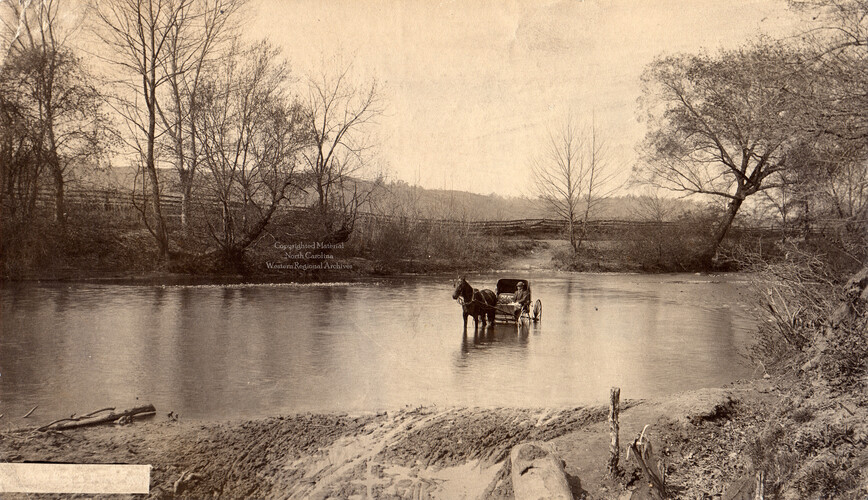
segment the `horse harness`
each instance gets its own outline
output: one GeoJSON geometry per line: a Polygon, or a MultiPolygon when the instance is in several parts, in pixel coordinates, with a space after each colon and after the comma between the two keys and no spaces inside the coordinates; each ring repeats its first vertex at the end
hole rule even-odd
{"type": "Polygon", "coordinates": [[[459,296],[457,300],[459,304],[464,305],[468,305],[477,304],[481,305],[485,308],[499,312],[507,314],[512,314],[508,311],[504,310],[497,307],[497,305],[492,306],[483,301],[476,300],[476,296],[481,293],[474,289],[472,289],[473,291],[471,295],[471,301],[468,303],[465,301],[463,296],[459,296]]]}

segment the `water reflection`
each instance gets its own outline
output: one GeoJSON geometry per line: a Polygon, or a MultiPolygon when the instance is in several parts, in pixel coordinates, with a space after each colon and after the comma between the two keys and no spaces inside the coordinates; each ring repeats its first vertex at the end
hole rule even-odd
{"type": "MultiPolygon", "coordinates": [[[[154,403],[161,413],[173,410],[185,417],[212,418],[255,416],[299,411],[370,410],[414,404],[535,406],[577,404],[602,401],[610,385],[621,385],[624,397],[636,398],[697,387],[719,385],[751,373],[738,354],[752,325],[737,302],[739,284],[713,283],[689,276],[580,275],[532,279],[533,298],[543,300],[545,313],[541,322],[504,323],[463,331],[460,307],[452,300],[450,280],[425,278],[325,286],[185,286],[3,285],[0,307],[0,413],[22,414],[37,403],[46,418],[108,406],[132,406],[142,401],[154,403]]],[[[471,283],[491,288],[498,276],[474,276],[471,283]]]]}

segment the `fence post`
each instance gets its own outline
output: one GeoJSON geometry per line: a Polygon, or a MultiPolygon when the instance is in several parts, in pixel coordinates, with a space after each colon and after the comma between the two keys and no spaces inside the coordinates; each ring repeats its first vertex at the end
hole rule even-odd
{"type": "Polygon", "coordinates": [[[619,408],[620,388],[613,386],[610,390],[610,398],[609,419],[611,439],[610,450],[610,455],[608,463],[608,470],[610,475],[614,476],[618,475],[619,471],[619,408]]]}
{"type": "Polygon", "coordinates": [[[765,479],[764,475],[764,471],[761,470],[756,473],[756,482],[754,500],[764,500],[764,483],[765,479]]]}

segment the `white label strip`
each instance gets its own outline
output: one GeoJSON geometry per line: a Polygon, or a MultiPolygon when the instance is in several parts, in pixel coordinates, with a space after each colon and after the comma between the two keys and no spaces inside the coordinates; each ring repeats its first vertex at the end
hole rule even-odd
{"type": "Polygon", "coordinates": [[[76,493],[99,494],[149,494],[150,465],[61,464],[29,463],[0,463],[0,492],[7,493],[15,492],[30,493],[76,493]]]}

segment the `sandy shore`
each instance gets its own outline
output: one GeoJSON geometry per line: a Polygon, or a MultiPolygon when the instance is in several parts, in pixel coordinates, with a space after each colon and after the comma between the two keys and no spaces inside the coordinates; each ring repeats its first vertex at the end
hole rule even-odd
{"type": "Polygon", "coordinates": [[[0,460],[12,462],[35,461],[152,464],[150,497],[155,498],[395,498],[512,498],[508,453],[515,444],[528,441],[548,441],[564,459],[575,498],[620,498],[637,485],[641,475],[633,462],[625,461],[626,446],[648,425],[647,435],[667,465],[668,483],[679,498],[718,494],[747,468],[746,458],[738,454],[740,428],[762,421],[764,408],[769,408],[780,396],[768,381],[751,381],[717,389],[698,390],[654,400],[622,402],[621,435],[623,476],[615,481],[606,474],[609,445],[607,407],[548,409],[420,407],[377,414],[305,414],[256,420],[210,423],[185,421],[139,422],[54,432],[4,431],[0,440],[0,460]]]}

